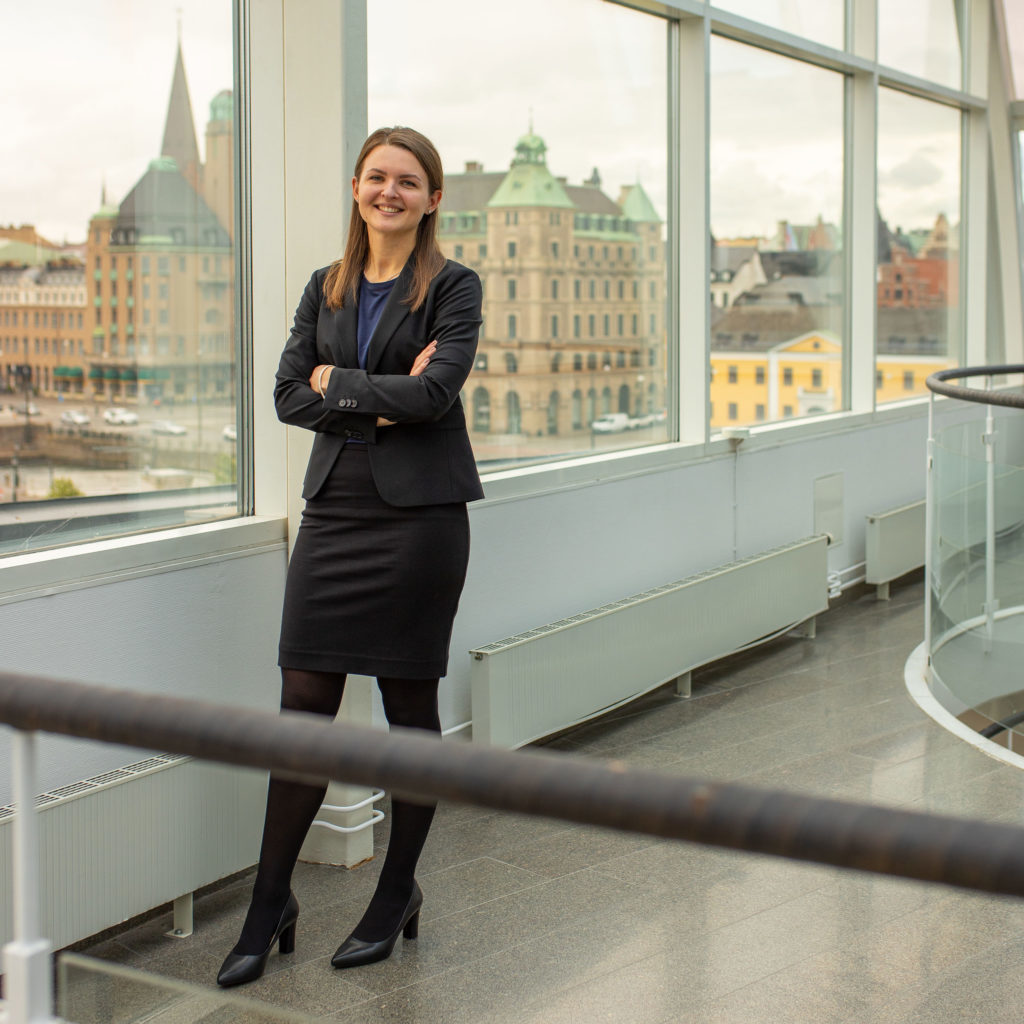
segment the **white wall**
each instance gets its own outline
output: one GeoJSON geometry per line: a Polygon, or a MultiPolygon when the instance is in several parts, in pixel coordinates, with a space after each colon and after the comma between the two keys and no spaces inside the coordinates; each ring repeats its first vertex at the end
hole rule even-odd
{"type": "MultiPolygon", "coordinates": [[[[282,549],[42,596],[0,606],[0,632],[3,636],[3,668],[8,671],[65,678],[140,691],[270,708],[278,706],[279,686],[276,664],[276,635],[286,561],[282,549]]],[[[140,751],[50,736],[40,736],[39,782],[42,790],[77,781],[142,758],[140,751]]],[[[7,730],[0,730],[0,805],[11,802],[10,738],[7,730]]]]}
{"type": "MultiPolygon", "coordinates": [[[[449,675],[442,687],[442,721],[446,728],[471,718],[468,649],[731,560],[742,557],[814,532],[813,486],[817,477],[841,473],[844,487],[844,541],[829,550],[830,569],[839,571],[864,562],[864,517],[923,497],[926,414],[923,406],[909,419],[709,458],[678,468],[521,499],[471,505],[472,552],[469,575],[453,637],[449,675]]],[[[0,624],[5,640],[5,669],[273,709],[278,696],[276,643],[285,568],[284,552],[278,550],[0,606],[0,624]]],[[[139,758],[136,751],[43,737],[40,772],[43,788],[66,784],[139,758]]],[[[0,738],[0,805],[9,801],[7,737],[0,738]]],[[[973,411],[947,402],[943,419],[971,416],[973,411]]]]}

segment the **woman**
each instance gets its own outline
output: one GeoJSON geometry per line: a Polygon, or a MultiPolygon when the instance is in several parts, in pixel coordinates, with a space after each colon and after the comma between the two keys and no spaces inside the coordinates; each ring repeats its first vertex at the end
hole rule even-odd
{"type": "MultiPolygon", "coordinates": [[[[385,128],[373,132],[362,147],[352,181],[353,205],[344,259],[313,274],[302,296],[276,378],[275,403],[280,420],[316,431],[303,487],[306,504],[288,571],[279,651],[283,709],[335,716],[348,672],[376,676],[389,724],[440,732],[437,699],[438,679],[445,674],[453,619],[465,577],[469,543],[466,502],[483,496],[458,396],[473,364],[481,316],[481,286],[476,273],[443,257],[436,240],[436,213],[444,185],[440,157],[426,137],[408,128],[385,128]]],[[[293,866],[327,788],[271,778],[259,865],[250,906],[240,939],[217,975],[222,987],[260,978],[275,942],[283,954],[293,951],[298,905],[289,887],[293,866]]],[[[389,957],[400,933],[415,939],[422,894],[413,875],[435,808],[393,799],[390,842],[374,896],[361,920],[331,960],[340,969],[389,957]]]]}

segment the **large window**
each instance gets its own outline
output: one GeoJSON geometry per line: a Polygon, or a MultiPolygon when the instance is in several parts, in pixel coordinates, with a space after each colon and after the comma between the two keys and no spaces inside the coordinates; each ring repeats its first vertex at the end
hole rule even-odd
{"type": "Polygon", "coordinates": [[[966,4],[961,0],[878,0],[878,58],[881,63],[942,85],[959,88],[962,80],[959,17],[966,4]]]}
{"type": "Polygon", "coordinates": [[[838,49],[842,49],[844,42],[844,19],[845,13],[843,0],[715,0],[713,6],[838,49]]]}
{"type": "Polygon", "coordinates": [[[883,88],[879,90],[878,117],[878,235],[876,397],[878,404],[926,393],[925,379],[933,371],[958,364],[962,358],[960,303],[960,110],[883,88]]]}
{"type": "Polygon", "coordinates": [[[839,410],[843,407],[842,377],[844,304],[843,207],[843,76],[830,71],[718,37],[712,40],[710,168],[711,194],[711,429],[839,410]]]}
{"type": "Polygon", "coordinates": [[[153,0],[142,19],[126,20],[112,10],[57,0],[44,6],[21,5],[7,25],[5,67],[17,80],[41,83],[18,93],[17,115],[4,124],[5,159],[0,162],[0,226],[0,246],[0,553],[236,514],[235,153],[231,3],[227,0],[191,5],[183,17],[178,0],[153,0]],[[38,77],[39,41],[57,75],[38,77]]]}
{"type": "Polygon", "coordinates": [[[368,4],[369,126],[402,123],[421,129],[439,146],[446,168],[440,239],[447,256],[455,259],[456,245],[484,282],[484,322],[479,349],[490,355],[487,384],[491,413],[470,416],[472,441],[480,464],[489,468],[511,463],[662,442],[668,438],[666,302],[667,146],[667,29],[664,20],[594,0],[534,0],[488,5],[485,20],[475,0],[440,0],[432,4],[404,0],[389,5],[368,4]],[[421,45],[445,25],[445,46],[458,53],[458,81],[452,78],[452,65],[421,45]],[[578,400],[574,415],[572,395],[602,395],[601,402],[578,400]],[[623,354],[621,359],[603,359],[609,347],[623,354]]]}

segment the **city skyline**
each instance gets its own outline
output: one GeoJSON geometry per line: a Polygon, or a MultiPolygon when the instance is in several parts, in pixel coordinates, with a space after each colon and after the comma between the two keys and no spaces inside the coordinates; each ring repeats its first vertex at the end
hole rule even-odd
{"type": "MultiPolygon", "coordinates": [[[[459,172],[467,161],[480,161],[487,170],[507,170],[511,141],[527,130],[530,121],[551,146],[551,163],[572,182],[582,182],[596,166],[608,188],[640,182],[662,215],[666,213],[665,23],[632,10],[580,0],[561,0],[557,6],[532,0],[489,12],[488,25],[456,16],[464,0],[440,0],[427,11],[414,6],[402,14],[403,33],[384,31],[392,16],[379,5],[369,5],[370,123],[411,123],[435,137],[449,172],[459,172]],[[445,23],[447,46],[459,50],[459,74],[422,50],[421,39],[445,23]],[[480,73],[491,83],[483,101],[464,84],[480,73]],[[504,42],[500,50],[480,44],[482,30],[504,42]],[[530,53],[530,76],[522,76],[523,53],[530,53]],[[580,45],[572,51],[565,46],[566,32],[580,45]]],[[[15,47],[7,62],[14,79],[33,82],[33,88],[20,96],[0,146],[0,223],[32,223],[52,241],[81,241],[88,216],[98,207],[103,182],[112,198],[124,196],[159,149],[159,129],[179,27],[199,137],[213,96],[232,85],[231,4],[185,0],[147,5],[144,17],[130,0],[105,0],[103,13],[117,29],[82,53],[80,43],[89,15],[69,0],[59,0],[44,12],[21,6],[14,15],[12,38],[47,37],[53,66],[63,68],[61,75],[43,77],[33,68],[31,47],[15,47]]],[[[896,165],[901,187],[898,208],[885,211],[892,222],[926,228],[939,210],[958,218],[944,198],[950,188],[935,186],[935,155],[943,152],[944,139],[911,123],[886,144],[907,149],[896,165]]],[[[788,190],[794,205],[780,206],[764,196],[713,224],[722,237],[769,233],[778,219],[811,224],[828,205],[805,182],[788,190]]],[[[787,185],[793,164],[776,158],[759,133],[765,118],[745,112],[741,141],[764,150],[757,172],[767,181],[787,185]]],[[[712,85],[718,109],[743,114],[733,83],[739,69],[720,57],[713,67],[712,85]]],[[[813,100],[782,88],[776,105],[799,114],[800,124],[816,116],[813,100]]],[[[743,165],[725,152],[713,174],[742,181],[743,165]]],[[[1006,18],[1020,17],[1021,0],[1011,0],[1006,18]]]]}

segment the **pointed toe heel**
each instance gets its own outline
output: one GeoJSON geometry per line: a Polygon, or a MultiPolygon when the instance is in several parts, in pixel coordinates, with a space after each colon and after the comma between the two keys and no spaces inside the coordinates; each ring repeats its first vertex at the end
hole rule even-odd
{"type": "Polygon", "coordinates": [[[298,904],[294,894],[290,894],[276,929],[266,949],[260,954],[247,954],[229,953],[217,974],[217,984],[222,987],[230,987],[251,982],[261,977],[274,946],[278,944],[281,955],[294,953],[298,904]]]}
{"type": "Polygon", "coordinates": [[[388,936],[383,939],[372,942],[361,940],[351,934],[338,949],[331,960],[332,966],[341,969],[366,965],[387,959],[391,954],[401,934],[407,939],[416,939],[418,935],[419,915],[423,900],[422,892],[418,884],[414,884],[414,889],[398,927],[388,936]]]}

